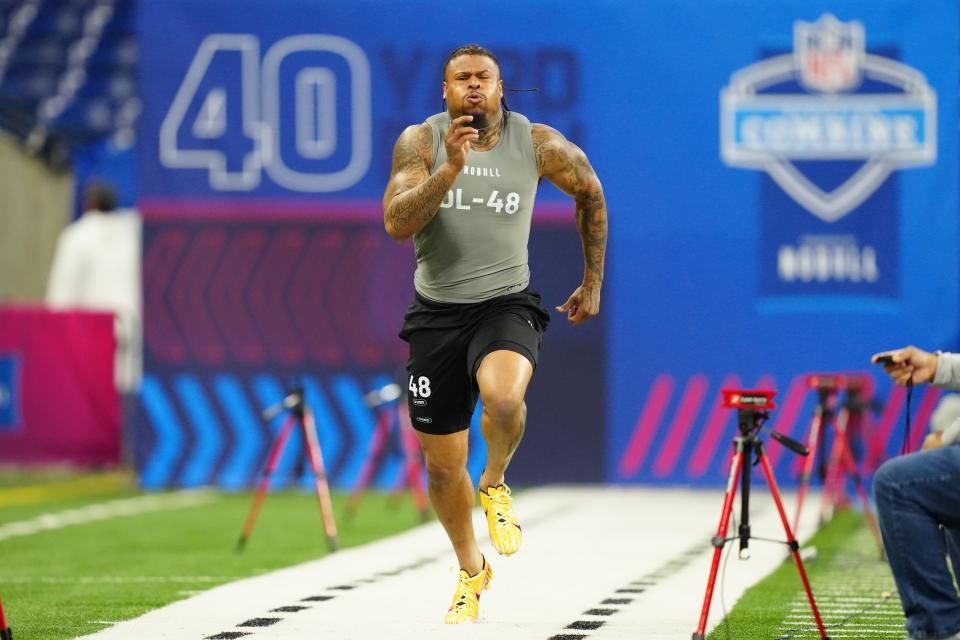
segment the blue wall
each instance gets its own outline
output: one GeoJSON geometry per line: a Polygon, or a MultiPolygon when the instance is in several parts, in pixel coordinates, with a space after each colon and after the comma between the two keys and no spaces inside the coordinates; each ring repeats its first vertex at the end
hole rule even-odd
{"type": "MultiPolygon", "coordinates": [[[[732,421],[715,410],[721,385],[769,386],[781,392],[780,428],[802,438],[812,407],[802,376],[808,371],[865,369],[871,352],[913,341],[936,349],[957,347],[957,6],[955,2],[736,2],[677,0],[637,3],[491,2],[469,20],[437,2],[274,2],[267,17],[260,1],[175,1],[142,4],[139,16],[144,113],[141,121],[139,195],[148,222],[145,255],[148,381],[171,402],[144,425],[144,466],[164,439],[158,424],[176,424],[177,446],[165,451],[157,485],[181,483],[195,451],[196,408],[175,391],[183,375],[198,374],[223,437],[214,461],[185,476],[191,481],[218,481],[236,443],[243,442],[230,400],[215,391],[217,376],[231,374],[250,395],[257,376],[314,375],[331,398],[337,376],[349,376],[361,389],[401,367],[405,355],[392,334],[410,294],[411,248],[400,245],[386,277],[372,259],[355,281],[363,294],[350,298],[374,351],[349,352],[337,360],[299,324],[252,320],[246,334],[221,317],[205,322],[196,310],[218,297],[218,283],[233,282],[241,309],[296,300],[297,273],[326,269],[322,259],[340,239],[358,243],[356,251],[382,251],[380,224],[379,199],[389,171],[390,149],[401,129],[439,110],[441,69],[447,53],[464,42],[478,41],[499,53],[507,88],[539,88],[539,92],[506,94],[512,108],[562,131],[584,148],[605,185],[611,228],[602,317],[591,326],[573,330],[556,317],[530,396],[530,426],[512,472],[520,480],[718,483],[732,421]],[[299,238],[291,264],[274,261],[268,247],[251,252],[248,288],[229,277],[250,237],[289,238],[299,238]],[[279,297],[256,296],[258,273],[282,274],[279,297]],[[257,358],[242,350],[244,335],[265,345],[257,358]],[[202,347],[224,333],[222,350],[202,347]]],[[[582,263],[570,205],[547,185],[539,194],[531,251],[534,281],[551,307],[576,286],[582,263]]],[[[332,400],[340,441],[363,449],[370,435],[350,436],[366,418],[347,415],[348,400],[332,400]]],[[[894,405],[875,424],[883,451],[894,451],[901,409],[894,405]]],[[[928,415],[936,396],[928,395],[917,410],[928,415]]],[[[890,385],[876,377],[879,394],[886,398],[890,385]]],[[[789,483],[786,455],[777,471],[789,483]]],[[[330,294],[321,282],[317,301],[330,294]]]]}

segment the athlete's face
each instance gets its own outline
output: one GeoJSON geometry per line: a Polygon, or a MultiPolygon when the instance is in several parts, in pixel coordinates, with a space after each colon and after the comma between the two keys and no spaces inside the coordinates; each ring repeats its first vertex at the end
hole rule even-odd
{"type": "Polygon", "coordinates": [[[493,120],[500,109],[502,94],[502,81],[496,64],[491,58],[481,55],[462,55],[451,60],[446,69],[443,90],[450,114],[454,118],[467,114],[486,114],[487,118],[493,120]]]}

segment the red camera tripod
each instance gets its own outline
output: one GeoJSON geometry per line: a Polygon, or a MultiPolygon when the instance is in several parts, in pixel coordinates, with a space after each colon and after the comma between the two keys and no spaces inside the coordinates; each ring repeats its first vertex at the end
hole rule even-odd
{"type": "MultiPolygon", "coordinates": [[[[708,616],[722,551],[728,542],[739,540],[741,558],[749,557],[748,547],[751,536],[749,520],[749,500],[752,457],[761,466],[773,497],[786,535],[786,543],[794,559],[816,623],[820,638],[828,639],[799,552],[799,546],[790,527],[773,473],[758,435],[769,416],[769,411],[775,408],[773,401],[774,391],[748,390],[723,390],[722,407],[737,409],[739,435],[733,439],[734,454],[731,463],[728,483],[717,533],[712,540],[714,552],[698,627],[691,640],[704,640],[708,616]],[[741,483],[741,514],[738,535],[726,537],[739,480],[741,483]]],[[[792,451],[801,455],[807,455],[808,451],[799,443],[781,434],[767,430],[771,436],[792,451]]]]}
{"type": "Polygon", "coordinates": [[[12,629],[8,625],[3,611],[2,602],[0,602],[0,640],[12,640],[12,629]]]}
{"type": "Polygon", "coordinates": [[[867,385],[860,377],[831,374],[813,374],[807,377],[807,386],[817,391],[818,401],[811,424],[808,439],[808,447],[812,454],[807,459],[801,474],[797,505],[793,525],[797,527],[805,498],[811,481],[815,460],[819,459],[819,475],[823,484],[820,519],[821,523],[830,518],[834,507],[843,502],[847,475],[852,479],[879,552],[883,554],[882,540],[857,463],[854,459],[847,434],[852,427],[859,427],[862,421],[863,408],[862,393],[867,385]],[[825,437],[826,427],[833,425],[834,436],[829,455],[826,451],[825,437]],[[835,409],[837,396],[845,389],[848,398],[840,405],[839,413],[835,409]]]}

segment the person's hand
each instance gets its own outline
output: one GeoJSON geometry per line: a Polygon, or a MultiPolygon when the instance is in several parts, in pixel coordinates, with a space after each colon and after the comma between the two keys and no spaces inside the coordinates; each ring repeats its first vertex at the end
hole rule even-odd
{"type": "Polygon", "coordinates": [[[890,355],[892,362],[883,364],[885,372],[889,374],[896,384],[905,386],[910,382],[917,384],[929,382],[933,380],[937,370],[938,356],[912,346],[874,354],[871,359],[872,363],[877,363],[879,358],[890,355]]]}
{"type": "Polygon", "coordinates": [[[937,449],[943,447],[942,437],[943,433],[938,430],[927,435],[921,447],[921,450],[937,449]]]}
{"type": "Polygon", "coordinates": [[[473,120],[473,115],[464,115],[452,120],[445,136],[444,141],[447,157],[447,162],[459,173],[466,164],[471,141],[479,139],[479,132],[468,124],[473,120]]]}
{"type": "Polygon", "coordinates": [[[599,314],[600,286],[583,284],[572,293],[564,304],[556,307],[556,311],[567,314],[568,321],[573,325],[577,325],[599,314]]]}

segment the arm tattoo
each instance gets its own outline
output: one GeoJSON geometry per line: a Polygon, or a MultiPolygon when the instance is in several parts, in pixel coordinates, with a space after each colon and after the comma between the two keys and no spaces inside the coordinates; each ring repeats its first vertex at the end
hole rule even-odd
{"type": "Polygon", "coordinates": [[[564,192],[573,196],[575,203],[575,219],[583,247],[585,270],[585,282],[594,284],[598,290],[603,278],[607,235],[607,214],[605,201],[601,185],[585,154],[575,145],[566,140],[559,132],[543,125],[533,125],[532,134],[538,171],[564,192]]]}
{"type": "Polygon", "coordinates": [[[575,215],[578,230],[580,234],[583,247],[586,272],[590,274],[592,280],[598,284],[602,283],[604,272],[604,265],[607,234],[607,221],[605,200],[602,191],[597,182],[597,188],[578,194],[575,200],[576,204],[575,215]]]}
{"type": "Polygon", "coordinates": [[[425,159],[432,151],[432,135],[429,127],[421,125],[411,136],[404,132],[394,150],[393,169],[384,200],[384,224],[394,237],[404,238],[419,232],[437,213],[442,201],[453,182],[447,174],[439,172],[430,175],[425,159]]]}

